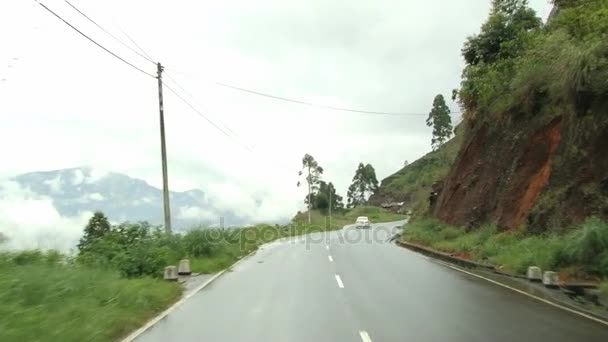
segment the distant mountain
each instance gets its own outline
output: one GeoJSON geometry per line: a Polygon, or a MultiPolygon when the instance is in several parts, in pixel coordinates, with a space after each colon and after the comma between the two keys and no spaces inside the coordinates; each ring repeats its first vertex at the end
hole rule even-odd
{"type": "MultiPolygon", "coordinates": [[[[68,217],[77,216],[84,212],[102,211],[114,222],[133,221],[147,221],[153,224],[162,224],[163,220],[162,199],[162,191],[140,179],[133,178],[124,174],[113,172],[97,174],[93,169],[86,167],[59,170],[27,173],[18,176],[14,179],[22,187],[42,196],[50,197],[55,207],[60,214],[68,217]]],[[[196,225],[219,225],[220,217],[224,217],[225,222],[230,225],[245,224],[245,219],[228,210],[220,211],[210,206],[203,191],[196,189],[183,192],[170,192],[170,199],[172,211],[172,222],[175,229],[186,229],[196,225]]]]}

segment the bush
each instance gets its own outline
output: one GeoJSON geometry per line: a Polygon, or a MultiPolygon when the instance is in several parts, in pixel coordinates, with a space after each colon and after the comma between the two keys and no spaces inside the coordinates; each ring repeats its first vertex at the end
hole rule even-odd
{"type": "Polygon", "coordinates": [[[580,227],[568,236],[568,248],[570,261],[577,264],[586,265],[588,271],[598,274],[608,276],[608,224],[595,217],[590,217],[580,227]]]}

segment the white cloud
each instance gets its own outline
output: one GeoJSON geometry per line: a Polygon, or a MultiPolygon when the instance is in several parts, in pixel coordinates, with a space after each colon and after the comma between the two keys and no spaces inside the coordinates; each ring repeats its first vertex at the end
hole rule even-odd
{"type": "Polygon", "coordinates": [[[82,235],[84,227],[91,213],[84,213],[76,217],[67,218],[60,215],[54,207],[50,198],[36,196],[27,190],[21,188],[13,182],[3,181],[0,185],[0,232],[9,240],[0,246],[0,248],[13,249],[56,249],[67,252],[74,248],[82,235]]]}
{"type": "Polygon", "coordinates": [[[79,185],[83,182],[85,177],[82,171],[83,170],[77,169],[73,171],[75,172],[74,173],[72,181],[72,185],[79,185]]]}
{"type": "Polygon", "coordinates": [[[89,172],[85,180],[86,183],[94,183],[108,175],[110,171],[104,168],[97,166],[95,167],[88,167],[89,172]]]}
{"type": "Polygon", "coordinates": [[[210,220],[214,220],[219,217],[211,211],[198,207],[180,207],[176,216],[178,219],[197,220],[206,221],[210,220]]]}
{"type": "Polygon", "coordinates": [[[53,193],[60,194],[62,193],[61,186],[62,188],[62,181],[60,175],[56,176],[58,177],[44,181],[44,184],[48,185],[50,189],[53,193]]]}
{"type": "Polygon", "coordinates": [[[101,201],[105,200],[105,197],[99,193],[93,193],[88,195],[88,198],[94,201],[101,201]]]}

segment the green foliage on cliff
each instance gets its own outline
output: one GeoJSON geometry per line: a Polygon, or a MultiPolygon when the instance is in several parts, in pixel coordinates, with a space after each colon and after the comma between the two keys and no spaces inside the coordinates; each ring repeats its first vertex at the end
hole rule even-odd
{"type": "Polygon", "coordinates": [[[552,116],[564,114],[585,113],[594,99],[606,95],[608,91],[608,41],[606,37],[608,30],[608,2],[601,0],[571,1],[559,1],[561,8],[557,16],[544,27],[525,1],[509,0],[494,1],[494,8],[487,22],[482,26],[480,34],[469,38],[462,51],[467,64],[463,72],[463,80],[458,95],[469,119],[491,122],[500,119],[510,120],[519,115],[528,116],[552,116]],[[511,3],[506,10],[500,10],[499,6],[511,3]]]}

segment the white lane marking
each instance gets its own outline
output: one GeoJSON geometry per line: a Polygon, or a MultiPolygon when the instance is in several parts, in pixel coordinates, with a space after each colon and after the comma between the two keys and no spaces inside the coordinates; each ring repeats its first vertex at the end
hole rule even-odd
{"type": "Polygon", "coordinates": [[[369,335],[366,331],[359,331],[360,336],[363,342],[372,342],[372,340],[369,335]]]}
{"type": "Polygon", "coordinates": [[[584,313],[552,302],[536,296],[521,290],[511,287],[507,285],[491,279],[487,278],[483,276],[472,273],[438,260],[432,260],[435,262],[450,268],[461,272],[487,281],[500,286],[511,290],[537,300],[549,305],[565,310],[572,313],[594,321],[604,325],[608,325],[608,321],[603,320],[584,313]]]}
{"type": "Polygon", "coordinates": [[[328,256],[329,262],[333,262],[333,259],[331,255],[328,256]]]}
{"type": "Polygon", "coordinates": [[[338,276],[336,273],[335,278],[338,284],[339,288],[344,288],[344,285],[339,275],[338,276]]]}
{"type": "Polygon", "coordinates": [[[326,246],[326,250],[329,250],[329,246],[327,244],[326,246]]]}

